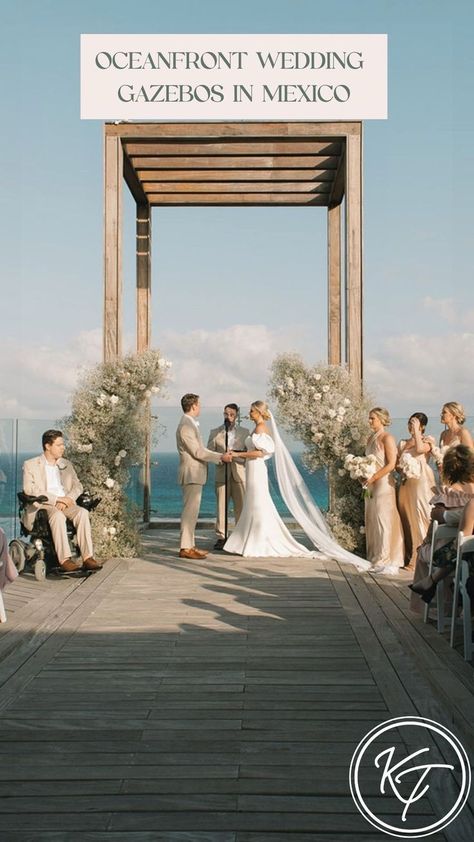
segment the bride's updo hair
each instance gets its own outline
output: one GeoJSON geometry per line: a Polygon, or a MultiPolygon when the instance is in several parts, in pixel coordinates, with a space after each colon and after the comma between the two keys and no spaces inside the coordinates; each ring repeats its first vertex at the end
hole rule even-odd
{"type": "Polygon", "coordinates": [[[391,418],[389,412],[386,408],[380,407],[375,407],[370,410],[369,415],[375,415],[381,422],[384,427],[391,425],[391,418]]]}
{"type": "Polygon", "coordinates": [[[264,420],[270,420],[271,416],[267,403],[258,399],[257,401],[252,402],[251,407],[259,412],[264,420]]]}

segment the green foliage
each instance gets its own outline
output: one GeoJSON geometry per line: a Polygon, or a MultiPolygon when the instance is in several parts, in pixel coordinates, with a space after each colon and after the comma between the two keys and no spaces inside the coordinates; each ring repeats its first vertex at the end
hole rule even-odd
{"type": "Polygon", "coordinates": [[[150,427],[149,399],[158,392],[165,381],[170,364],[154,349],[137,354],[131,354],[116,361],[98,365],[85,372],[73,397],[71,414],[63,421],[63,429],[68,441],[68,455],[75,467],[82,484],[92,495],[102,497],[101,503],[91,516],[95,552],[98,557],[133,557],[138,554],[140,547],[137,515],[126,496],[125,489],[129,480],[131,464],[143,462],[145,445],[150,427]]]}
{"type": "Polygon", "coordinates": [[[325,469],[328,473],[331,489],[330,510],[328,514],[328,523],[336,539],[349,550],[364,552],[364,509],[360,483],[351,479],[344,466],[344,460],[348,453],[363,454],[368,431],[369,400],[354,382],[345,367],[323,364],[307,367],[298,354],[281,354],[272,363],[270,383],[271,395],[278,407],[278,415],[283,427],[305,445],[304,461],[309,470],[325,469]]]}

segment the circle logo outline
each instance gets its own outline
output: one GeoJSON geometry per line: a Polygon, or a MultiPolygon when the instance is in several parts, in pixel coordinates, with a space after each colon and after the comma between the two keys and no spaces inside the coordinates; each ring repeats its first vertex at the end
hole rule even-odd
{"type": "Polygon", "coordinates": [[[471,770],[469,760],[466,752],[459,740],[449,729],[435,721],[424,717],[412,716],[403,716],[384,721],[367,733],[358,744],[352,756],[349,773],[349,782],[351,795],[358,810],[365,819],[377,829],[389,835],[405,838],[420,838],[428,836],[439,831],[453,821],[464,807],[470,792],[471,782],[471,770]],[[431,825],[414,829],[400,828],[385,822],[373,813],[365,802],[359,787],[358,774],[361,761],[368,747],[380,736],[387,731],[399,728],[405,726],[423,727],[428,730],[436,733],[447,741],[456,754],[460,764],[462,777],[459,796],[446,814],[431,825]]]}

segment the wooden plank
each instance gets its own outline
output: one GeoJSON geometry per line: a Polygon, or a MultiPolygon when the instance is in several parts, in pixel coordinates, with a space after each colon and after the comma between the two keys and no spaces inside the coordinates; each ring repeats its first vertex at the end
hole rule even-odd
{"type": "Polygon", "coordinates": [[[143,189],[148,193],[171,193],[175,195],[182,193],[204,193],[210,195],[217,193],[246,193],[250,195],[254,193],[295,193],[300,192],[312,194],[329,194],[329,188],[327,184],[315,184],[311,182],[274,182],[265,180],[260,183],[254,182],[216,182],[208,183],[183,181],[176,183],[143,181],[143,189]]]}
{"type": "Polygon", "coordinates": [[[234,169],[238,170],[255,169],[272,170],[294,168],[326,173],[332,180],[338,167],[339,159],[334,157],[327,158],[311,155],[263,155],[255,156],[242,154],[231,156],[227,155],[215,156],[208,155],[196,156],[189,155],[175,156],[137,157],[130,159],[137,172],[142,170],[185,169],[234,169]]]}
{"type": "Polygon", "coordinates": [[[195,206],[218,205],[226,206],[237,205],[275,206],[284,205],[323,206],[327,204],[327,196],[314,196],[310,194],[298,193],[282,194],[270,193],[254,194],[250,193],[234,194],[229,192],[217,194],[183,194],[149,193],[148,198],[151,205],[156,206],[195,206]]]}
{"type": "Polygon", "coordinates": [[[337,160],[342,150],[341,144],[332,144],[295,139],[285,140],[275,140],[255,138],[248,142],[244,140],[236,142],[220,138],[216,140],[212,139],[189,140],[182,142],[172,139],[166,140],[158,139],[151,142],[124,142],[124,149],[130,158],[149,156],[155,157],[165,155],[207,155],[276,155],[287,154],[294,155],[298,154],[315,155],[319,158],[337,160]]]}
{"type": "Polygon", "coordinates": [[[153,182],[172,183],[178,181],[196,181],[200,182],[227,181],[254,181],[289,182],[302,181],[314,183],[331,183],[334,175],[333,171],[317,170],[308,167],[301,169],[272,169],[268,168],[242,169],[229,168],[225,169],[168,169],[137,169],[137,176],[143,182],[153,182]]]}
{"type": "Polygon", "coordinates": [[[186,123],[178,122],[157,122],[139,123],[107,123],[105,127],[106,133],[112,136],[119,136],[124,140],[131,139],[165,137],[180,138],[215,137],[283,137],[287,136],[304,137],[311,137],[328,142],[332,142],[344,135],[359,131],[360,127],[360,121],[338,121],[334,122],[316,121],[236,121],[190,122],[186,123]]]}
{"type": "Polygon", "coordinates": [[[123,176],[136,203],[139,204],[146,203],[146,197],[141,186],[140,179],[133,166],[127,154],[123,154],[123,176]]]}

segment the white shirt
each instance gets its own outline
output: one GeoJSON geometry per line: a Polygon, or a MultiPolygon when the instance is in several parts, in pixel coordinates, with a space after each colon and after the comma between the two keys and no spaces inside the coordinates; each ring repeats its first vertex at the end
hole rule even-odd
{"type": "Polygon", "coordinates": [[[58,468],[57,464],[50,464],[43,456],[45,465],[46,473],[47,491],[48,493],[57,497],[65,497],[66,495],[65,491],[62,485],[59,468],[58,468]]]}
{"type": "MultiPolygon", "coordinates": [[[[235,445],[236,437],[235,427],[233,428],[229,428],[228,433],[228,446],[229,450],[233,450],[235,445]]],[[[225,432],[225,427],[224,429],[224,434],[225,432]]]]}

